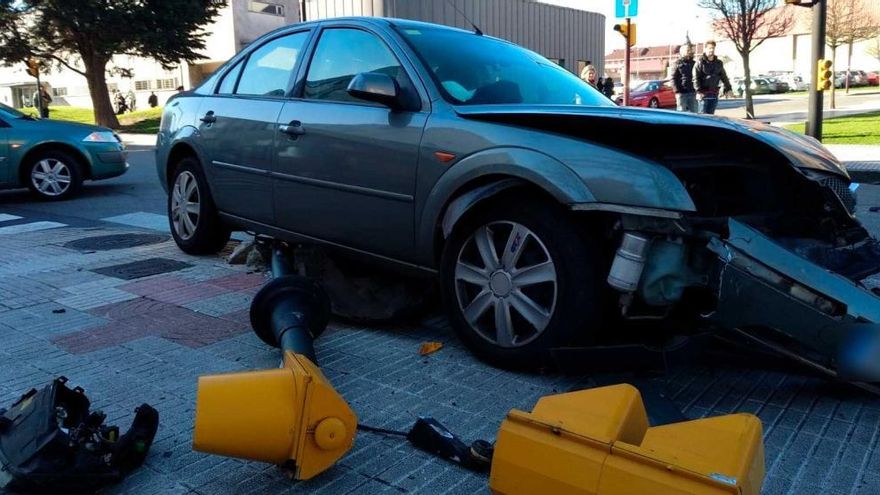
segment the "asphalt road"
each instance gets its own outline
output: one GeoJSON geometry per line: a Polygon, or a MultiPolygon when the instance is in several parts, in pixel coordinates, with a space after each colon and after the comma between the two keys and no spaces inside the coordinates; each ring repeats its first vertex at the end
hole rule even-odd
{"type": "MultiPolygon", "coordinates": [[[[774,122],[802,122],[806,120],[808,107],[808,98],[806,94],[799,94],[781,95],[755,95],[754,100],[756,119],[774,122]]],[[[869,110],[880,110],[880,87],[875,91],[862,91],[845,94],[843,90],[836,91],[836,110],[830,110],[830,93],[826,93],[824,100],[824,117],[828,118],[863,112],[869,110]]],[[[744,99],[722,99],[719,103],[716,114],[724,116],[742,118],[746,116],[744,99]]]]}
{"type": "Polygon", "coordinates": [[[26,190],[0,191],[0,212],[22,217],[21,222],[46,221],[60,222],[73,226],[88,226],[109,218],[113,218],[122,215],[131,215],[129,224],[140,221],[144,226],[157,225],[165,214],[166,196],[159,183],[155,168],[154,147],[129,146],[130,169],[122,176],[100,181],[86,182],[79,197],[61,202],[44,202],[36,199],[26,190]]]}

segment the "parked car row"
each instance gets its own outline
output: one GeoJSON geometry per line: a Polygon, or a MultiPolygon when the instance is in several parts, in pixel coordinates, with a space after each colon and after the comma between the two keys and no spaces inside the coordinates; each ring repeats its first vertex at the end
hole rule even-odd
{"type": "MultiPolygon", "coordinates": [[[[877,72],[871,72],[869,73],[863,70],[851,70],[848,77],[849,81],[849,87],[874,86],[880,84],[880,79],[877,72]]],[[[843,88],[847,86],[847,71],[837,71],[835,75],[834,83],[836,88],[843,88]]]]}

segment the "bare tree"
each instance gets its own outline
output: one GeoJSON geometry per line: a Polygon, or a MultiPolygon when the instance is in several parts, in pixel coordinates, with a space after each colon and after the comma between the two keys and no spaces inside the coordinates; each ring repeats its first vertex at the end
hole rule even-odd
{"type": "MultiPolygon", "coordinates": [[[[848,0],[849,8],[853,14],[848,17],[849,21],[843,28],[843,35],[844,41],[848,48],[846,76],[846,91],[849,92],[849,83],[853,50],[853,45],[861,41],[868,40],[875,37],[878,33],[878,20],[869,15],[870,10],[865,0],[848,0]]],[[[842,3],[841,0],[834,0],[838,3],[842,3]]]]}
{"type": "Polygon", "coordinates": [[[876,59],[880,63],[880,35],[875,35],[872,40],[868,47],[866,47],[865,52],[868,55],[876,59]]]}
{"type": "MultiPolygon", "coordinates": [[[[839,47],[849,45],[849,57],[843,84],[849,89],[849,75],[852,50],[852,44],[870,37],[870,32],[872,20],[867,14],[866,6],[862,0],[833,0],[828,2],[826,20],[826,44],[832,51],[832,60],[837,61],[836,52],[839,47]]],[[[836,109],[836,99],[837,75],[835,70],[834,83],[831,90],[830,109],[836,109]]]]}
{"type": "Polygon", "coordinates": [[[793,15],[789,7],[777,8],[778,0],[699,0],[699,6],[710,11],[715,21],[715,29],[733,42],[743,61],[744,75],[744,91],[746,102],[746,118],[754,118],[754,108],[750,85],[751,81],[750,54],[767,39],[787,34],[793,24],[793,15]]]}

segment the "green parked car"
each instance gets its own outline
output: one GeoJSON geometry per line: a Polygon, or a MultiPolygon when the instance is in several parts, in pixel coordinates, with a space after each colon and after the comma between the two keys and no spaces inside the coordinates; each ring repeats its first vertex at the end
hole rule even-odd
{"type": "Polygon", "coordinates": [[[78,193],[84,180],[98,180],[122,175],[128,169],[127,156],[123,143],[112,130],[97,126],[57,120],[38,120],[0,103],[0,189],[27,187],[40,198],[48,200],[66,199],[78,193]]]}

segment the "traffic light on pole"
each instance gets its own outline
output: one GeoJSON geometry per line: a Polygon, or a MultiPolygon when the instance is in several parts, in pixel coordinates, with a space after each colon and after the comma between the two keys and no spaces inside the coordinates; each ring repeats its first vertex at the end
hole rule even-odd
{"type": "Polygon", "coordinates": [[[613,26],[613,29],[622,35],[628,42],[628,46],[634,46],[636,43],[636,23],[630,23],[629,25],[625,24],[617,24],[613,26]]]}
{"type": "Polygon", "coordinates": [[[39,74],[40,64],[38,60],[32,57],[27,60],[27,68],[26,70],[29,75],[33,77],[38,77],[39,74]]]}
{"type": "Polygon", "coordinates": [[[824,91],[832,88],[833,84],[833,78],[832,61],[828,59],[819,59],[817,63],[818,67],[817,76],[817,80],[816,82],[818,91],[824,91]]]}

